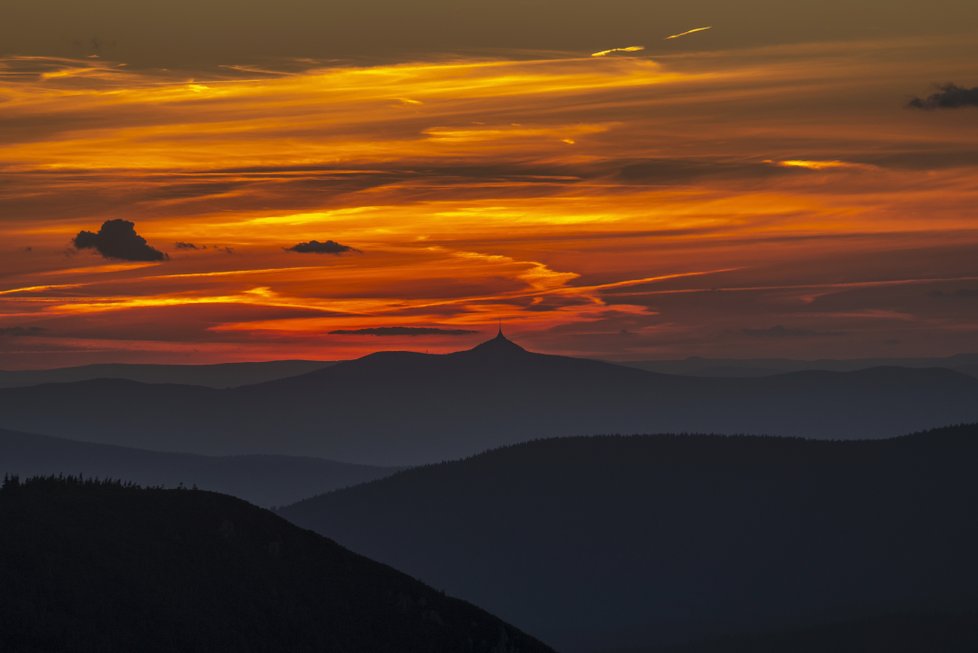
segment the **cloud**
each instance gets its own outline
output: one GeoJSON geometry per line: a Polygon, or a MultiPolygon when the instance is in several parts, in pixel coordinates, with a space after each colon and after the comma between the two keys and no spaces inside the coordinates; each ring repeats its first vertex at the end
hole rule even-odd
{"type": "Polygon", "coordinates": [[[668,36],[663,40],[672,40],[680,38],[704,31],[711,30],[713,26],[706,26],[688,30],[680,33],[674,34],[668,36]]]}
{"type": "Polygon", "coordinates": [[[370,328],[343,330],[334,330],[329,333],[333,335],[368,335],[385,337],[404,336],[421,336],[436,335],[459,336],[469,335],[478,333],[478,331],[461,329],[449,329],[418,327],[375,327],[370,328]]]}
{"type": "Polygon", "coordinates": [[[746,328],[742,330],[743,334],[751,337],[766,338],[785,338],[800,337],[831,336],[842,335],[838,332],[824,331],[818,331],[807,329],[785,327],[784,325],[778,325],[768,328],[757,328],[759,329],[746,328]]]}
{"type": "Polygon", "coordinates": [[[301,242],[291,247],[285,249],[289,251],[300,253],[331,254],[337,255],[348,252],[359,252],[359,250],[349,246],[341,244],[332,240],[321,242],[316,240],[312,240],[307,242],[301,242]]]}
{"type": "Polygon", "coordinates": [[[940,290],[932,291],[928,294],[933,297],[958,298],[974,298],[978,297],[978,288],[959,288],[952,291],[946,291],[940,290]]]}
{"type": "Polygon", "coordinates": [[[908,108],[927,110],[960,108],[965,107],[978,107],[978,87],[969,88],[961,87],[953,83],[949,83],[939,87],[938,91],[924,98],[917,97],[912,99],[908,104],[908,108]]]}
{"type": "Polygon", "coordinates": [[[797,174],[799,170],[784,166],[776,166],[764,161],[734,161],[723,159],[649,158],[638,160],[623,162],[615,175],[618,181],[633,184],[663,184],[688,183],[707,178],[758,178],[765,179],[779,175],[797,174]]]}
{"type": "Polygon", "coordinates": [[[597,52],[591,54],[591,57],[603,57],[618,53],[630,53],[644,51],[646,47],[638,45],[639,46],[631,46],[615,48],[610,49],[597,52]]]}
{"type": "Polygon", "coordinates": [[[43,334],[46,330],[42,327],[34,326],[24,327],[26,326],[14,326],[12,327],[0,327],[0,337],[12,337],[35,336],[43,334]]]}
{"type": "Polygon", "coordinates": [[[870,165],[859,163],[837,160],[817,160],[792,159],[775,161],[766,159],[765,163],[790,168],[799,168],[807,170],[820,171],[840,169],[847,169],[866,170],[875,168],[870,165]]]}
{"type": "Polygon", "coordinates": [[[173,244],[176,249],[194,251],[200,251],[209,250],[221,252],[228,254],[234,254],[234,248],[229,246],[219,245],[199,245],[194,243],[182,241],[178,241],[173,244]]]}
{"type": "Polygon", "coordinates": [[[119,219],[105,221],[97,233],[81,230],[73,240],[74,246],[78,249],[95,249],[105,258],[133,261],[161,261],[167,258],[166,254],[148,245],[147,241],[136,233],[133,222],[119,219]]]}

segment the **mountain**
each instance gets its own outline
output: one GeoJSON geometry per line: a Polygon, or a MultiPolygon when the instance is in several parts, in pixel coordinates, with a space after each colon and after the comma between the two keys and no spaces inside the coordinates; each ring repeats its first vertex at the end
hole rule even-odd
{"type": "Polygon", "coordinates": [[[89,478],[123,479],[145,486],[179,487],[197,487],[232,495],[262,506],[285,505],[313,495],[377,479],[394,473],[399,469],[350,464],[322,459],[264,455],[216,457],[177,453],[168,453],[81,442],[0,429],[0,475],[13,474],[24,477],[64,474],[79,474],[89,478]]]}
{"type": "Polygon", "coordinates": [[[60,479],[40,479],[25,483],[7,482],[0,492],[0,544],[0,650],[42,652],[234,652],[439,653],[456,650],[477,653],[543,653],[551,649],[472,605],[446,596],[397,571],[347,551],[332,541],[295,527],[267,511],[223,495],[193,490],[144,490],[120,485],[60,479]]]}
{"type": "Polygon", "coordinates": [[[978,379],[944,369],[879,368],[852,372],[803,372],[753,379],[698,378],[657,374],[606,362],[530,353],[501,335],[470,350],[443,355],[396,352],[379,353],[289,378],[226,390],[176,385],[146,385],[123,380],[101,380],[0,390],[0,426],[11,429],[140,448],[216,455],[266,453],[311,456],[369,464],[403,466],[461,457],[495,447],[540,437],[617,433],[682,432],[754,433],[826,438],[885,437],[935,426],[978,421],[978,379]]]}
{"type": "Polygon", "coordinates": [[[978,354],[958,354],[953,356],[937,358],[886,358],[864,359],[827,359],[807,360],[785,359],[716,359],[696,357],[673,359],[625,362],[620,364],[659,373],[711,377],[747,377],[768,376],[793,372],[818,370],[823,371],[848,372],[880,367],[929,368],[943,368],[963,373],[978,378],[978,354]]]}
{"type": "Polygon", "coordinates": [[[924,613],[978,609],[978,520],[973,519],[978,498],[973,465],[978,456],[978,427],[974,424],[886,440],[844,442],[745,436],[615,436],[541,440],[492,451],[468,459],[408,470],[381,480],[310,499],[280,510],[286,518],[488,609],[569,653],[662,647],[731,634],[770,631],[905,612],[924,613]]]}
{"type": "Polygon", "coordinates": [[[124,379],[143,383],[195,385],[216,388],[227,388],[264,382],[301,374],[326,367],[334,363],[323,361],[285,360],[281,361],[203,365],[123,364],[100,364],[43,370],[30,370],[0,371],[0,388],[29,386],[50,383],[66,383],[99,379],[124,379]]]}

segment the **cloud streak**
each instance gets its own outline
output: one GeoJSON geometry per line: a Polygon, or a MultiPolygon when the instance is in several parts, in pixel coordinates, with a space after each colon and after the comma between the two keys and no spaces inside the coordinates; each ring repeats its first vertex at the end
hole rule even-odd
{"type": "Polygon", "coordinates": [[[355,329],[342,329],[330,331],[331,335],[367,335],[379,337],[397,337],[406,336],[410,337],[429,336],[464,336],[479,333],[478,331],[465,329],[452,329],[421,327],[408,327],[398,326],[396,327],[375,327],[355,329]]]}
{"type": "Polygon", "coordinates": [[[14,326],[10,327],[0,327],[0,337],[25,337],[42,335],[46,333],[46,329],[36,326],[14,326]]]}
{"type": "Polygon", "coordinates": [[[705,26],[691,29],[683,32],[670,35],[665,37],[664,40],[673,40],[681,38],[712,29],[712,26],[705,26]]]}
{"type": "Polygon", "coordinates": [[[646,47],[639,45],[630,46],[614,48],[595,52],[590,55],[592,57],[598,58],[621,53],[632,53],[644,51],[646,47]]]}
{"type": "Polygon", "coordinates": [[[820,331],[812,329],[787,327],[783,325],[777,325],[769,328],[746,328],[742,330],[742,334],[755,338],[804,338],[843,335],[839,332],[829,331],[820,331]]]}

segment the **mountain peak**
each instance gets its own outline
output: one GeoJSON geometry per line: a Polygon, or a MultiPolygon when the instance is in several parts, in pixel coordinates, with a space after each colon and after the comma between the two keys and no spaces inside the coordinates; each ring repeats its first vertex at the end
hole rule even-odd
{"type": "Polygon", "coordinates": [[[507,353],[528,353],[525,349],[505,336],[500,325],[498,333],[494,338],[484,342],[469,350],[472,352],[482,352],[497,355],[503,355],[507,353]]]}

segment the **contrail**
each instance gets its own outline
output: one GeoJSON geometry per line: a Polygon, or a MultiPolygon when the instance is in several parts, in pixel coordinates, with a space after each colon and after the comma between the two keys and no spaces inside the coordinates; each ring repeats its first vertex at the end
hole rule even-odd
{"type": "Polygon", "coordinates": [[[626,46],[628,47],[614,48],[597,52],[591,54],[592,57],[604,57],[616,53],[638,52],[645,50],[645,46],[626,46]]]}
{"type": "Polygon", "coordinates": [[[702,27],[691,29],[687,31],[665,37],[664,41],[665,40],[670,40],[679,38],[696,33],[712,29],[712,26],[705,26],[707,27],[702,27]]]}

